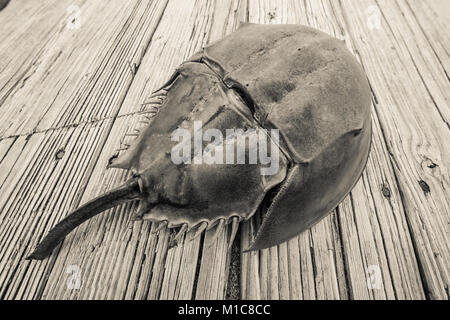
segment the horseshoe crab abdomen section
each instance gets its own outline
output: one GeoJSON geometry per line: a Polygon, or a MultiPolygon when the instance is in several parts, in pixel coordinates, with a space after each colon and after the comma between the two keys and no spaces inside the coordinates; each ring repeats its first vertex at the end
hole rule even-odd
{"type": "MultiPolygon", "coordinates": [[[[234,107],[233,103],[227,95],[227,88],[207,66],[201,63],[187,63],[181,65],[166,88],[167,92],[158,113],[153,117],[152,122],[143,129],[128,149],[117,158],[112,160],[111,167],[131,169],[136,173],[142,172],[169,153],[174,144],[171,140],[172,133],[179,128],[192,128],[195,121],[208,122],[217,116],[220,111],[228,111],[234,107]]],[[[251,115],[247,107],[243,106],[240,111],[234,110],[242,114],[247,113],[249,119],[251,115]]]]}
{"type": "Polygon", "coordinates": [[[284,147],[289,148],[289,153],[296,162],[307,162],[312,160],[321,150],[338,137],[348,132],[362,128],[365,119],[369,116],[370,94],[368,83],[360,66],[342,42],[319,31],[296,25],[286,25],[274,26],[246,24],[228,37],[211,46],[204,49],[202,59],[223,76],[225,82],[228,86],[238,88],[253,102],[254,116],[264,127],[280,129],[284,147]]]}
{"type": "Polygon", "coordinates": [[[241,111],[245,106],[236,93],[232,90],[224,87],[223,96],[210,100],[207,108],[194,114],[190,120],[182,123],[172,134],[163,154],[138,173],[143,185],[143,192],[152,196],[149,200],[154,204],[171,205],[176,211],[182,207],[188,207],[195,211],[219,212],[221,206],[225,213],[230,211],[233,206],[235,215],[247,216],[248,206],[253,207],[266,192],[284,179],[287,162],[283,153],[279,150],[277,134],[278,130],[273,133],[261,128],[256,121],[241,111]],[[247,201],[248,205],[242,204],[240,212],[236,204],[247,201]],[[214,109],[213,101],[219,102],[214,109]],[[250,200],[254,196],[255,201],[250,200]]]}
{"type": "Polygon", "coordinates": [[[168,203],[158,203],[142,218],[154,221],[168,221],[169,227],[187,224],[189,228],[206,221],[211,226],[220,219],[229,220],[233,217],[246,220],[252,216],[260,205],[268,191],[283,181],[286,173],[286,163],[284,159],[278,174],[271,176],[262,176],[260,170],[260,166],[247,164],[243,165],[192,165],[186,167],[186,176],[190,190],[189,194],[192,201],[188,205],[178,206],[168,203]]]}
{"type": "Polygon", "coordinates": [[[148,181],[149,194],[159,193],[159,198],[148,214],[144,215],[144,219],[156,221],[168,221],[170,226],[185,224],[191,227],[203,222],[211,224],[220,219],[230,220],[233,216],[242,219],[247,219],[251,217],[259,206],[267,192],[279,184],[285,179],[288,162],[286,158],[272,139],[271,133],[259,127],[257,123],[248,119],[238,112],[236,108],[228,105],[221,108],[200,127],[185,132],[190,139],[180,141],[176,148],[176,155],[175,164],[169,160],[163,163],[171,165],[161,170],[162,164],[152,166],[140,176],[148,181]],[[202,148],[198,150],[193,146],[201,135],[203,137],[202,148]],[[270,161],[262,158],[262,154],[267,155],[270,161]],[[182,154],[188,150],[188,157],[182,154]],[[215,134],[212,140],[210,134],[215,134]],[[182,163],[179,159],[186,159],[182,163]]]}

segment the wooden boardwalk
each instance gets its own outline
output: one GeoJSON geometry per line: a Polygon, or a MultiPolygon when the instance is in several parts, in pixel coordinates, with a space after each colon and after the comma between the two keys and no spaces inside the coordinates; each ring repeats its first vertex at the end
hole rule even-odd
{"type": "Polygon", "coordinates": [[[0,12],[0,299],[415,299],[449,299],[450,239],[449,235],[450,183],[449,79],[450,69],[450,3],[446,0],[173,0],[129,1],[47,0],[35,1],[13,0],[0,12]],[[373,147],[365,173],[351,194],[329,217],[291,241],[260,252],[238,253],[253,237],[257,217],[242,226],[236,243],[229,251],[227,242],[229,230],[225,229],[214,244],[208,244],[214,230],[192,241],[190,232],[177,246],[169,248],[170,231],[164,230],[158,235],[150,233],[156,227],[148,222],[131,222],[136,203],[121,206],[93,218],[72,232],[50,258],[43,261],[23,261],[40,239],[73,208],[126,180],[130,173],[116,169],[107,170],[106,165],[125,134],[137,127],[141,105],[155,88],[163,84],[177,65],[205,45],[233,31],[241,21],[260,23],[296,23],[312,26],[344,40],[366,70],[373,92],[373,147]]]}

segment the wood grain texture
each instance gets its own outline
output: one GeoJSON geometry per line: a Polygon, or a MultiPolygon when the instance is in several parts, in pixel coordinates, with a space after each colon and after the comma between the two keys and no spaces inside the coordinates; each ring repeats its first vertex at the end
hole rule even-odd
{"type": "Polygon", "coordinates": [[[63,1],[57,0],[33,1],[13,0],[0,14],[0,189],[0,299],[223,299],[227,297],[249,299],[449,299],[449,240],[449,67],[449,6],[446,0],[340,0],[241,0],[63,1]],[[47,261],[31,262],[22,260],[46,233],[72,209],[129,178],[130,172],[106,168],[109,159],[126,141],[125,135],[139,127],[151,93],[165,82],[180,63],[207,44],[216,41],[236,29],[241,21],[260,23],[297,23],[314,27],[343,40],[363,66],[372,88],[373,142],[367,168],[355,188],[333,213],[306,232],[279,246],[257,252],[237,253],[251,242],[261,221],[259,214],[241,225],[239,239],[231,250],[228,246],[229,226],[220,231],[217,241],[211,242],[214,229],[193,240],[193,232],[188,232],[175,247],[169,245],[176,231],[164,229],[157,234],[153,223],[130,221],[138,203],[128,203],[96,216],[73,231],[47,261]],[[70,29],[74,11],[68,7],[74,4],[79,8],[80,29],[70,29]],[[81,282],[78,289],[73,276],[78,270],[81,282]]]}
{"type": "Polygon", "coordinates": [[[449,216],[449,150],[446,145],[450,138],[449,128],[443,110],[448,110],[448,90],[442,91],[438,89],[440,85],[449,87],[443,71],[435,70],[434,77],[425,82],[423,74],[436,61],[430,47],[423,41],[419,51],[416,47],[423,35],[413,33],[407,28],[402,29],[402,34],[398,33],[397,25],[406,25],[409,12],[401,10],[402,1],[395,2],[385,1],[364,1],[362,5],[377,5],[383,17],[381,29],[371,32],[362,32],[363,28],[357,28],[365,22],[361,17],[362,11],[353,6],[345,5],[346,11],[343,16],[352,33],[353,42],[359,53],[377,99],[376,110],[401,194],[408,224],[424,282],[425,293],[430,298],[448,299],[449,272],[448,268],[450,255],[448,236],[449,216]],[[400,13],[395,21],[391,13],[395,10],[400,13]],[[375,62],[379,63],[384,68],[372,68],[375,62]],[[365,39],[358,42],[354,39],[365,39]],[[350,27],[354,22],[356,27],[350,27]]]}

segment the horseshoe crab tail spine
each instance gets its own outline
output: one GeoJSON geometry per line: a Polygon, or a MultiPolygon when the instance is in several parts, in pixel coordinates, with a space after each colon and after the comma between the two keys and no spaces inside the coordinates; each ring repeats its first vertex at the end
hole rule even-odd
{"type": "Polygon", "coordinates": [[[50,230],[50,231],[42,241],[38,245],[32,254],[27,257],[26,260],[42,260],[49,256],[53,250],[71,231],[84,222],[98,214],[104,211],[128,201],[137,200],[141,195],[138,183],[136,179],[131,179],[123,185],[104,194],[86,203],[71,213],[50,230]]]}

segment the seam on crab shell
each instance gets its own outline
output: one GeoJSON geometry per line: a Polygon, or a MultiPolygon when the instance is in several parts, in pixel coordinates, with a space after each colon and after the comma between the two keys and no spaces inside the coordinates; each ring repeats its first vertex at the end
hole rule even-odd
{"type": "MultiPolygon", "coordinates": [[[[270,130],[265,124],[265,119],[268,117],[269,113],[265,113],[264,120],[259,119],[256,115],[256,110],[263,110],[254,100],[251,95],[245,87],[239,82],[233,79],[228,77],[229,73],[225,73],[223,70],[219,72],[213,68],[217,65],[221,68],[219,64],[212,58],[207,55],[206,51],[204,51],[203,56],[198,63],[202,63],[210,69],[222,83],[227,88],[234,91],[242,102],[250,111],[252,115],[253,120],[262,128],[266,130],[270,130]]],[[[272,141],[276,144],[279,149],[288,160],[290,162],[292,161],[292,157],[290,155],[289,150],[285,150],[284,146],[280,143],[275,143],[270,137],[271,141],[272,141]]]]}
{"type": "Polygon", "coordinates": [[[204,48],[202,54],[202,58],[197,62],[205,64],[219,79],[223,80],[224,77],[226,73],[222,66],[221,66],[219,62],[218,62],[207,53],[206,48],[204,48]]]}

